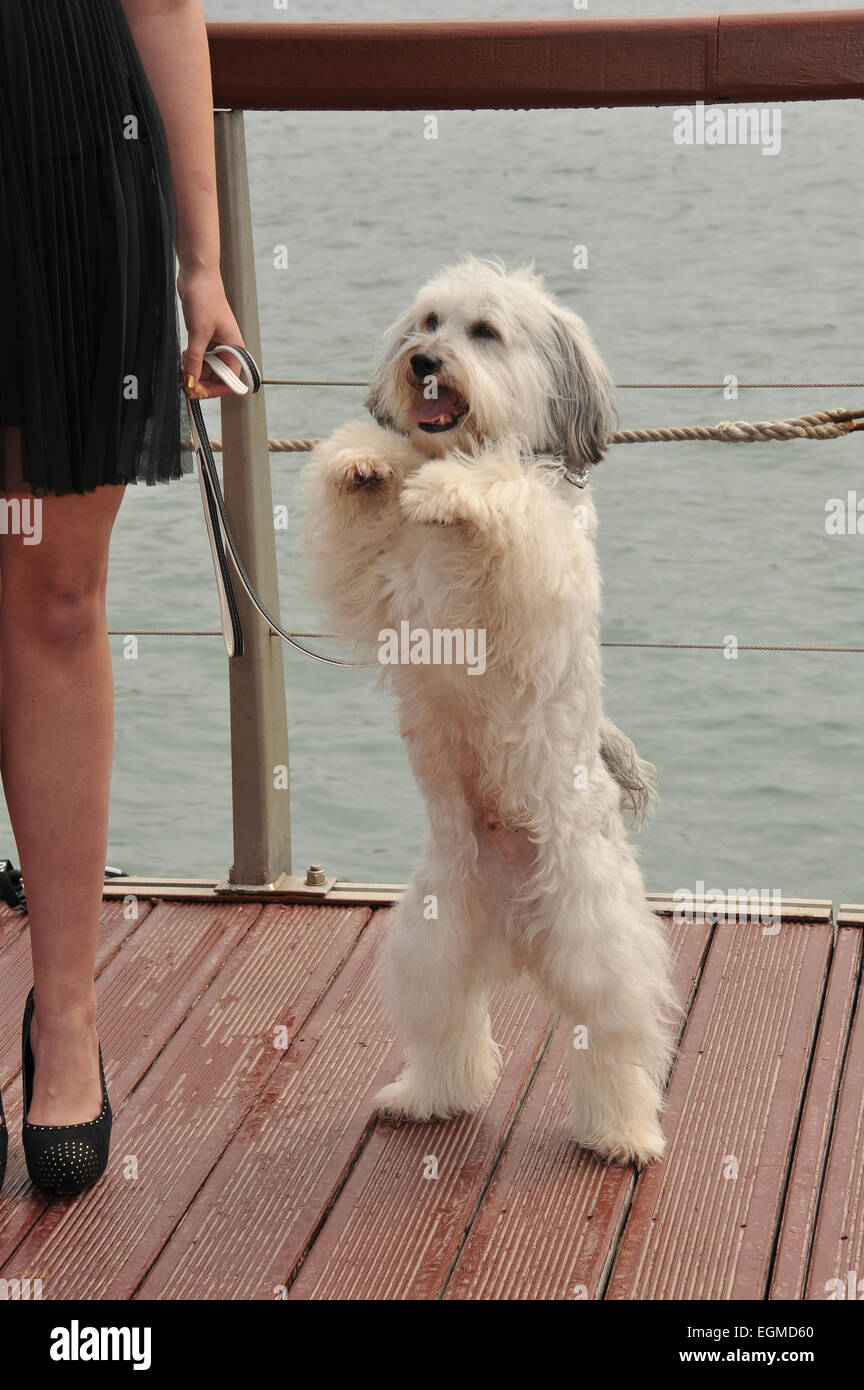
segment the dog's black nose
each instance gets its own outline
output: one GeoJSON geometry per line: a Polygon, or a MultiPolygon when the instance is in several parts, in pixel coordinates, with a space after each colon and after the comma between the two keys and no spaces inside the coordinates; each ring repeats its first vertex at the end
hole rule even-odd
{"type": "Polygon", "coordinates": [[[422,353],[416,353],[410,359],[410,365],[416,376],[420,378],[435,374],[442,366],[441,359],[422,353]]]}

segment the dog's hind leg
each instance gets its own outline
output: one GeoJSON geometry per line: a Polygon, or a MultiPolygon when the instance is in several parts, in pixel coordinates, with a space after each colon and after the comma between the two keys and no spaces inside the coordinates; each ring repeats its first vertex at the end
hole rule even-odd
{"type": "Polygon", "coordinates": [[[611,1163],[647,1163],[662,1156],[665,1143],[659,1124],[664,1084],[671,1057],[677,1008],[670,982],[669,951],[663,925],[647,906],[638,868],[619,843],[616,859],[604,864],[611,847],[599,835],[584,843],[568,887],[559,895],[553,892],[539,905],[532,922],[533,935],[530,968],[545,997],[559,1009],[567,1038],[567,1064],[571,1086],[571,1131],[577,1142],[611,1163]]]}
{"type": "Polygon", "coordinates": [[[440,871],[441,859],[426,856],[396,909],[382,964],[381,979],[383,998],[394,1020],[406,1052],[405,1065],[396,1081],[384,1087],[374,1099],[380,1113],[417,1120],[448,1117],[477,1109],[495,1085],[500,1067],[500,1051],[491,1038],[485,967],[477,943],[483,932],[483,906],[478,884],[452,883],[442,886],[431,871],[433,862],[440,871]]]}

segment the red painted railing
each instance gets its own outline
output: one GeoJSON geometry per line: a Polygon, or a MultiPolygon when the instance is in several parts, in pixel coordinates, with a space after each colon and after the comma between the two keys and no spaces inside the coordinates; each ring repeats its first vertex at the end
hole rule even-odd
{"type": "Polygon", "coordinates": [[[864,97],[864,9],[660,18],[633,18],[393,23],[208,23],[216,107],[255,109],[492,109],[652,105],[723,101],[774,101],[864,97]]]}

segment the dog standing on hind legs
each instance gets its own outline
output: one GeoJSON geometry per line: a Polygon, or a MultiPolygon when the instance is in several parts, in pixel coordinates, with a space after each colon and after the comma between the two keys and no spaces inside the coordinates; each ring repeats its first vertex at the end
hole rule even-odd
{"type": "Polygon", "coordinates": [[[576,492],[568,478],[598,461],[614,428],[612,383],[581,319],[546,293],[532,265],[509,271],[501,263],[468,257],[432,278],[392,329],[366,402],[373,419],[350,422],[318,446],[304,474],[308,544],[314,586],[337,633],[368,656],[393,632],[485,635],[485,669],[452,660],[384,665],[399,699],[401,730],[430,818],[425,852],[393,917],[382,969],[382,990],[407,1053],[403,1071],[375,1099],[381,1113],[422,1120],[476,1110],[496,1083],[501,1057],[490,1031],[487,996],[495,982],[527,975],[579,1044],[568,1048],[573,1138],[611,1163],[650,1162],[664,1152],[659,1117],[678,1015],[665,930],[650,908],[624,817],[628,808],[640,820],[653,796],[653,770],[604,714],[598,624],[600,580],[593,542],[597,519],[588,487],[576,492]]]}

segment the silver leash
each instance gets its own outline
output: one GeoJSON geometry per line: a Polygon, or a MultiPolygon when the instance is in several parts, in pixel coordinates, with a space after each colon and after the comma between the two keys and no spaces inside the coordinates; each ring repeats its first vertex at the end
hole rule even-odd
{"type": "MultiPolygon", "coordinates": [[[[291,647],[325,664],[354,667],[366,664],[325,655],[303,645],[288,633],[261,601],[241,559],[230,525],[216,465],[199,400],[186,396],[193,444],[198,462],[198,472],[205,518],[214,566],[220,610],[221,628],[226,651],[229,658],[242,656],[244,649],[243,632],[228,560],[229,553],[240,582],[251,602],[272,629],[291,647]]],[[[204,359],[217,377],[237,395],[256,393],[261,387],[261,375],[255,360],[245,347],[238,345],[218,344],[204,353],[204,359]],[[240,377],[216,354],[220,351],[230,352],[240,363],[240,377]]]]}

